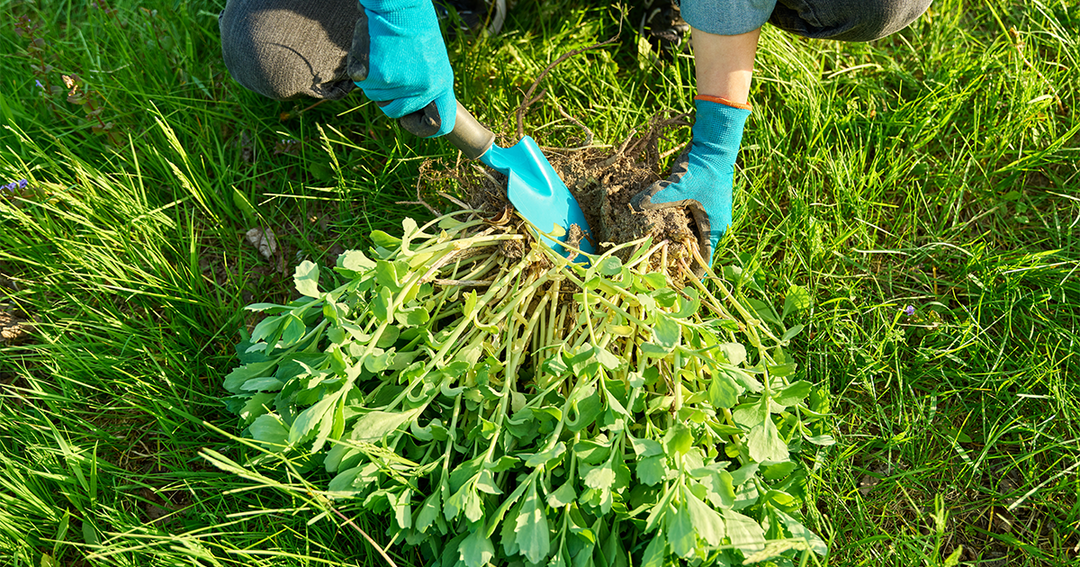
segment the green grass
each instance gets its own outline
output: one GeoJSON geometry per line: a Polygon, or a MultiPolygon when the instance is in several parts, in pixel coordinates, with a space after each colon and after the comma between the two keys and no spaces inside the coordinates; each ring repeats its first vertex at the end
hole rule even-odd
{"type": "MultiPolygon", "coordinates": [[[[220,4],[117,1],[110,12],[67,1],[7,2],[0,42],[0,183],[27,178],[32,190],[0,200],[0,303],[36,320],[27,342],[0,347],[0,555],[8,565],[371,565],[383,562],[353,528],[319,511],[300,476],[289,475],[277,489],[211,465],[200,453],[207,448],[241,461],[247,452],[220,400],[248,303],[288,298],[293,265],[364,245],[371,229],[395,230],[403,216],[427,217],[415,194],[437,204],[439,183],[417,183],[425,159],[452,168],[457,158],[444,143],[405,136],[359,95],[297,113],[308,105],[264,100],[232,83],[219,57],[216,17],[220,4]],[[62,87],[62,74],[77,74],[113,127],[99,134],[82,107],[36,87],[35,79],[62,87]],[[22,15],[38,24],[48,74],[32,70],[37,57],[12,27],[22,15]],[[243,239],[257,225],[275,230],[280,250],[268,261],[243,239]]],[[[984,4],[945,1],[903,33],[867,45],[812,42],[765,30],[741,159],[735,226],[721,246],[723,261],[753,273],[778,305],[791,284],[806,286],[815,298],[795,347],[802,377],[827,387],[833,396],[838,445],[808,458],[815,501],[807,510],[811,525],[831,543],[830,565],[939,565],[962,544],[962,565],[1072,565],[1080,560],[1080,176],[1080,9],[1068,2],[984,4]]],[[[527,114],[525,128],[545,146],[577,145],[584,134],[556,111],[555,102],[593,131],[597,143],[616,146],[659,111],[689,111],[692,67],[686,58],[640,67],[632,32],[623,28],[623,41],[568,59],[544,80],[547,96],[527,114]]],[[[539,72],[561,54],[614,36],[620,24],[607,2],[518,2],[501,36],[451,42],[460,99],[501,135],[514,136],[514,111],[539,72]]],[[[401,565],[420,564],[407,548],[389,550],[401,565]]],[[[383,542],[378,523],[359,518],[359,527],[383,542]]],[[[685,142],[686,131],[664,143],[667,150],[685,142]]]]}

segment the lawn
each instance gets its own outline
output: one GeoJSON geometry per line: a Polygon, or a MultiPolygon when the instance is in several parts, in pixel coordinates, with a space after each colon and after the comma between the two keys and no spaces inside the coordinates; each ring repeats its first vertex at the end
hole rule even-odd
{"type": "MultiPolygon", "coordinates": [[[[359,95],[318,105],[265,100],[232,82],[220,58],[216,2],[2,1],[7,15],[0,36],[0,187],[0,234],[0,474],[0,556],[6,565],[385,565],[359,531],[386,545],[381,519],[324,515],[305,475],[257,479],[215,466],[205,458],[207,449],[243,461],[237,418],[224,407],[223,377],[237,364],[235,345],[256,318],[244,305],[294,298],[293,269],[306,260],[328,265],[344,250],[369,247],[371,230],[400,231],[402,217],[433,218],[418,199],[442,208],[459,186],[439,172],[464,167],[447,143],[408,136],[359,95]],[[250,239],[269,232],[275,245],[264,253],[250,239]]],[[[967,3],[951,0],[938,4],[907,30],[869,45],[808,41],[765,28],[751,96],[754,107],[740,154],[734,227],[720,244],[719,262],[779,308],[793,285],[809,290],[812,302],[795,316],[806,329],[791,343],[799,377],[829,391],[837,444],[801,455],[810,476],[806,521],[830,546],[820,565],[912,565],[1061,566],[1080,563],[1080,41],[1080,7],[1070,2],[967,3]]],[[[692,67],[688,56],[655,58],[636,41],[636,9],[624,18],[612,3],[586,0],[517,1],[497,37],[455,37],[449,44],[460,100],[505,140],[513,140],[524,95],[546,66],[568,52],[620,37],[561,62],[541,82],[546,94],[524,117],[525,131],[549,148],[580,146],[592,134],[592,145],[614,148],[656,116],[692,111],[692,67]]],[[[398,565],[422,565],[410,547],[395,543],[386,551],[398,565]]],[[[687,128],[660,143],[665,153],[686,143],[687,128]]]]}

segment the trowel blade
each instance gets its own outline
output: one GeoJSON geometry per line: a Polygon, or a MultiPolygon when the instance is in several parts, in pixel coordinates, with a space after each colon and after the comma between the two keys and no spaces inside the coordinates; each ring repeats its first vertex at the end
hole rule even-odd
{"type": "Polygon", "coordinates": [[[593,236],[580,205],[530,136],[525,136],[516,144],[506,149],[493,145],[479,160],[507,176],[509,181],[507,192],[509,200],[520,213],[543,232],[563,234],[557,241],[542,235],[543,240],[556,251],[565,256],[569,253],[561,244],[566,240],[571,225],[576,225],[586,233],[578,246],[582,251],[591,254],[596,252],[591,240],[593,236]]]}

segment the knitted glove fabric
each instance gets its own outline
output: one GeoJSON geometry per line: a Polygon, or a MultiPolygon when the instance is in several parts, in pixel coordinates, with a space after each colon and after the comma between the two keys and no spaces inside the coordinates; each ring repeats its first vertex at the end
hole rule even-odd
{"type": "Polygon", "coordinates": [[[453,90],[453,75],[433,3],[429,0],[360,0],[364,12],[357,23],[347,65],[349,75],[368,98],[378,103],[384,114],[391,118],[398,118],[403,127],[421,137],[441,136],[453,130],[456,113],[456,101],[453,90]]]}
{"type": "Polygon", "coordinates": [[[734,166],[743,134],[744,124],[751,111],[749,106],[733,103],[713,97],[696,97],[695,102],[697,110],[695,122],[692,128],[692,141],[690,149],[675,165],[668,179],[657,182],[634,197],[630,204],[638,211],[687,206],[693,215],[699,231],[699,242],[703,259],[710,261],[720,238],[731,224],[734,166]]]}

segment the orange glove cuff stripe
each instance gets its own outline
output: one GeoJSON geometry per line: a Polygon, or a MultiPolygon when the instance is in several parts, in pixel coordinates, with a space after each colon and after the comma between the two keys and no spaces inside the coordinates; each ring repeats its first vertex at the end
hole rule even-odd
{"type": "Polygon", "coordinates": [[[703,100],[721,104],[735,108],[746,110],[752,110],[751,105],[747,104],[734,102],[724,98],[710,95],[699,95],[693,98],[696,100],[703,100]]]}

